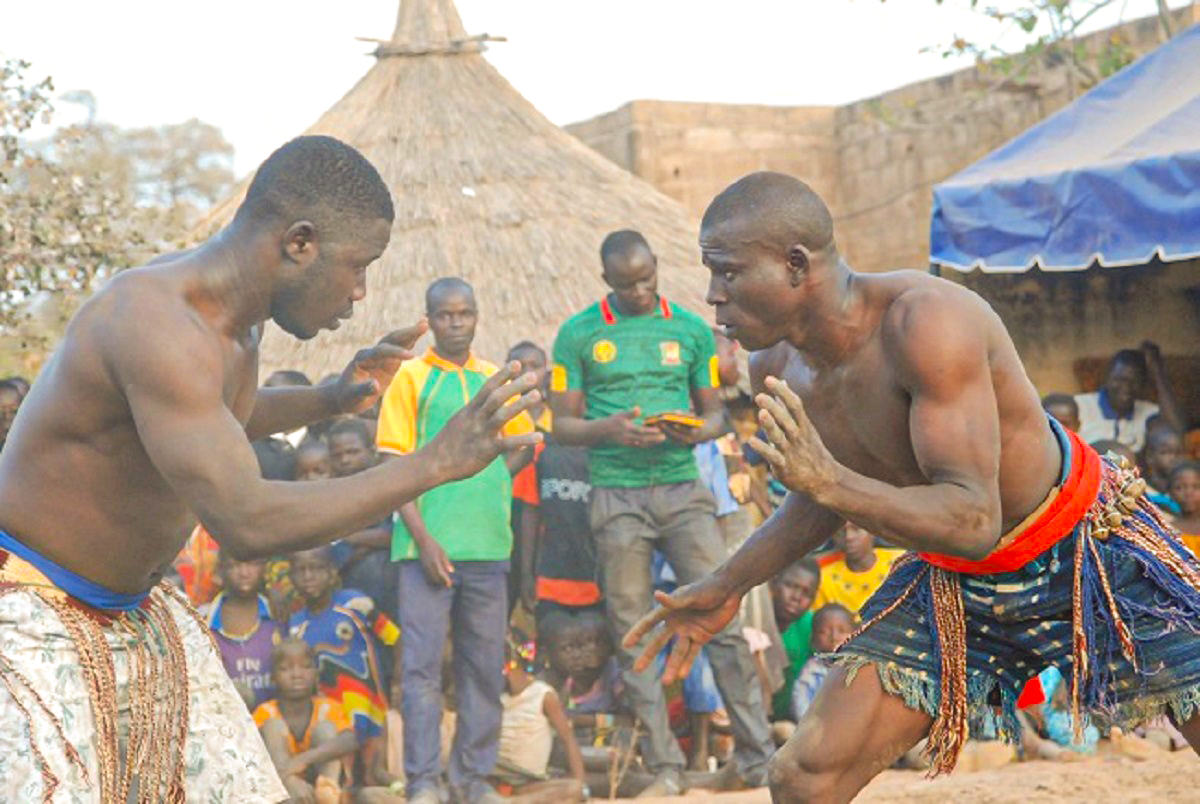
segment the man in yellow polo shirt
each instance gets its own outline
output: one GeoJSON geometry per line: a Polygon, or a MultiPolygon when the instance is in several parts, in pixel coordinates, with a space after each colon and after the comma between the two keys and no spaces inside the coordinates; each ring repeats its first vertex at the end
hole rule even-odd
{"type": "MultiPolygon", "coordinates": [[[[447,635],[452,636],[459,715],[448,774],[453,796],[460,801],[484,802],[501,800],[485,780],[496,762],[500,725],[507,610],[505,603],[512,542],[510,522],[511,478],[506,462],[499,458],[476,476],[433,489],[402,508],[393,534],[392,559],[399,562],[399,576],[405,771],[410,802],[440,802],[441,662],[447,635]]],[[[471,352],[478,315],[473,288],[462,279],[444,278],[434,281],[426,291],[426,309],[434,345],[420,358],[403,363],[382,399],[377,437],[380,452],[411,453],[430,441],[497,369],[471,352]]],[[[509,434],[533,432],[532,420],[524,413],[504,431],[509,434]]]]}
{"type": "MultiPolygon", "coordinates": [[[[651,561],[655,549],[664,553],[681,586],[694,581],[715,569],[727,554],[716,523],[716,502],[701,480],[692,447],[722,434],[728,429],[717,387],[717,360],[712,329],[701,318],[657,295],[657,261],[641,233],[625,230],[609,234],[601,248],[602,276],[613,292],[563,323],[554,344],[551,393],[556,443],[588,446],[592,490],[590,518],[598,553],[607,608],[616,633],[621,636],[652,607],[651,561]],[[696,426],[647,422],[646,417],[666,413],[687,413],[696,426]]],[[[766,764],[774,750],[751,656],[736,619],[705,647],[719,691],[732,721],[739,770],[746,783],[757,787],[766,783],[766,764]]],[[[638,674],[631,666],[640,648],[619,650],[627,691],[647,734],[644,757],[656,779],[650,792],[662,795],[682,793],[685,759],[669,727],[659,675],[653,668],[638,674]]]]}

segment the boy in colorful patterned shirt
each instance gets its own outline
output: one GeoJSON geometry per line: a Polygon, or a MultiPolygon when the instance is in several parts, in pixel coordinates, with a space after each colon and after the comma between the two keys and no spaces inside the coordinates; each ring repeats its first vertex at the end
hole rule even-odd
{"type": "Polygon", "coordinates": [[[380,670],[379,642],[392,647],[400,636],[394,623],[378,610],[371,599],[358,590],[337,588],[338,576],[330,555],[330,548],[326,546],[293,554],[290,561],[290,580],[305,604],[289,621],[289,634],[300,637],[313,648],[317,659],[319,689],[321,694],[341,704],[360,742],[365,766],[373,767],[376,754],[381,750],[386,718],[387,701],[380,670]]]}

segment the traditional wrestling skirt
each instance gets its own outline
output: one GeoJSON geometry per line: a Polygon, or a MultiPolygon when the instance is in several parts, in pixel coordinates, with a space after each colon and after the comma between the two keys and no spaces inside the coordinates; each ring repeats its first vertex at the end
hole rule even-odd
{"type": "Polygon", "coordinates": [[[1166,712],[1181,723],[1200,706],[1200,564],[1144,496],[1145,484],[1133,468],[1111,454],[1101,458],[1073,434],[1055,428],[1064,450],[1064,475],[1045,503],[980,563],[939,555],[909,553],[898,560],[884,584],[862,609],[862,624],[830,658],[848,670],[848,679],[865,663],[875,667],[884,690],[933,718],[927,748],[933,775],[951,770],[970,730],[999,718],[1002,735],[1014,742],[1019,732],[1015,704],[1024,685],[1046,667],[1055,666],[1069,682],[1075,725],[1081,732],[1091,716],[1106,724],[1129,726],[1166,712]]]}
{"type": "MultiPolygon", "coordinates": [[[[250,716],[225,671],[210,636],[189,602],[165,583],[125,611],[97,610],[65,592],[29,561],[0,548],[0,802],[225,802],[275,802],[288,798],[250,716]]],[[[38,564],[60,579],[66,571],[41,559],[38,564]]],[[[19,549],[7,534],[1,534],[11,549],[19,549]]]]}

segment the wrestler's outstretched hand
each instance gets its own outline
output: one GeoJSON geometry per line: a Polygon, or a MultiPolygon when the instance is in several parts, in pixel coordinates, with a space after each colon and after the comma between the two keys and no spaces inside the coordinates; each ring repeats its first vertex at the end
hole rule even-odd
{"type": "Polygon", "coordinates": [[[765,384],[769,393],[758,394],[755,399],[759,407],[759,419],[771,444],[755,437],[750,440],[751,446],[768,460],[776,478],[790,490],[809,493],[819,498],[821,492],[835,483],[839,466],[821,440],[820,436],[806,415],[801,399],[784,381],[774,377],[766,377],[765,384]]]}
{"type": "Polygon", "coordinates": [[[681,587],[669,595],[661,591],[656,593],[655,597],[660,606],[646,615],[633,626],[623,639],[624,648],[633,648],[649,633],[650,639],[634,664],[634,669],[640,672],[650,665],[673,636],[676,640],[666,663],[662,678],[665,684],[687,675],[702,647],[726,627],[736,614],[740,605],[740,596],[733,593],[712,574],[697,582],[681,587]]]}
{"type": "Polygon", "coordinates": [[[542,440],[542,434],[535,432],[519,435],[504,435],[502,430],[512,420],[541,400],[541,393],[537,389],[537,376],[531,372],[520,376],[520,364],[514,361],[509,363],[489,378],[474,397],[448,421],[426,448],[434,470],[451,480],[472,476],[486,467],[501,453],[537,444],[542,440]]]}
{"type": "Polygon", "coordinates": [[[395,330],[387,334],[375,346],[358,351],[338,378],[335,389],[337,411],[342,413],[355,414],[370,409],[386,389],[402,362],[413,357],[412,349],[416,342],[429,329],[426,318],[421,318],[416,324],[395,330]]]}

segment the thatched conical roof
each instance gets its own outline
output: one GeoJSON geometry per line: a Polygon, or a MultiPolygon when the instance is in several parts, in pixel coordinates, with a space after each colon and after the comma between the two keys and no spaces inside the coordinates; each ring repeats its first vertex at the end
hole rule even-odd
{"type": "MultiPolygon", "coordinates": [[[[530,337],[548,348],[562,320],[604,294],[597,251],[605,234],[621,227],[643,231],[660,259],[660,291],[669,298],[703,315],[707,275],[700,265],[695,226],[681,206],[585,146],[541,115],[482,56],[484,37],[467,37],[452,0],[402,0],[394,37],[377,48],[376,62],[358,83],[305,133],[332,135],[357,147],[376,165],[394,193],[396,217],[390,245],[380,261],[368,269],[368,296],[339,329],[302,343],[269,326],[263,347],[263,369],[300,368],[315,378],[341,368],[353,352],[395,326],[410,323],[423,313],[423,289],[436,277],[458,275],[475,284],[481,315],[475,351],[491,360],[502,360],[509,344],[530,337]]],[[[232,217],[249,180],[210,214],[206,227],[222,225],[232,217]]]]}

